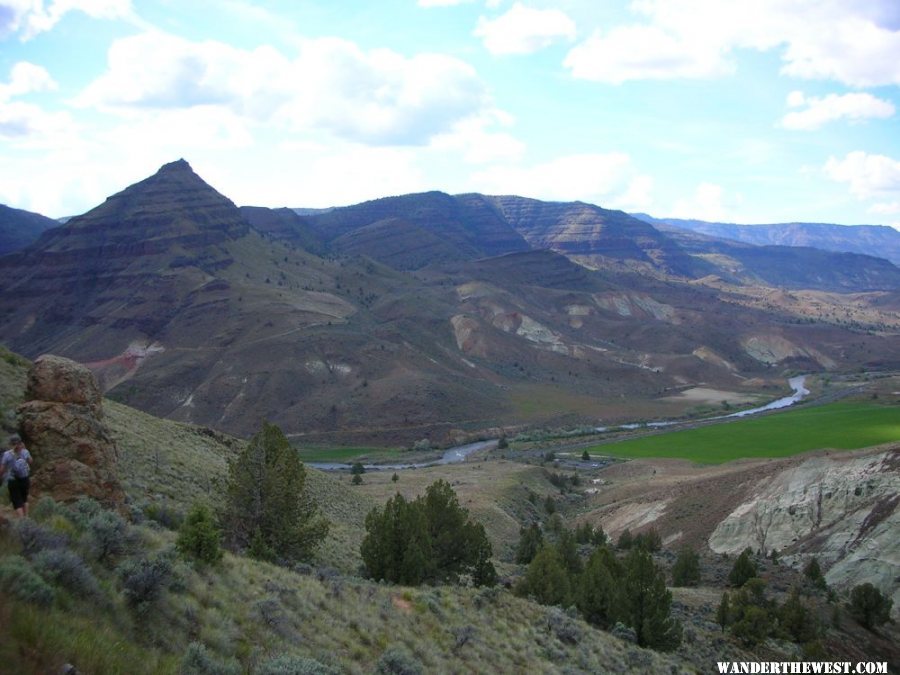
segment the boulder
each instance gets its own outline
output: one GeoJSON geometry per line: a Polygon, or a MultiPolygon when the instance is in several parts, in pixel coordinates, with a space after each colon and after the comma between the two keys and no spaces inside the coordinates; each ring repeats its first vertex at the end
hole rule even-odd
{"type": "Polygon", "coordinates": [[[91,497],[108,506],[120,506],[125,497],[117,475],[118,452],[114,441],[102,420],[102,399],[95,379],[87,368],[71,360],[50,355],[38,358],[29,372],[25,403],[18,407],[19,427],[24,441],[34,458],[32,481],[34,495],[49,494],[59,501],[73,501],[83,496],[91,497]]]}
{"type": "Polygon", "coordinates": [[[90,407],[98,418],[102,416],[101,392],[91,371],[77,362],[61,357],[49,354],[38,357],[29,371],[25,396],[26,401],[33,400],[76,404],[90,407]]]}

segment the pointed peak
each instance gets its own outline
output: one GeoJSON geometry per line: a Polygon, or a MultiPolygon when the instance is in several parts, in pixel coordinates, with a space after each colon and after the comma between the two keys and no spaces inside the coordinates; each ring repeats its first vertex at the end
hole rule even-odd
{"type": "Polygon", "coordinates": [[[177,160],[163,165],[157,170],[157,175],[161,174],[187,172],[194,173],[192,168],[188,162],[185,159],[181,158],[177,160]]]}

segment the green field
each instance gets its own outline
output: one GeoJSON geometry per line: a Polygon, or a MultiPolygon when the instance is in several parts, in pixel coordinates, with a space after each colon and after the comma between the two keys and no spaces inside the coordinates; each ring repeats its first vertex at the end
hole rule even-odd
{"type": "Polygon", "coordinates": [[[298,452],[302,461],[309,462],[352,462],[357,460],[380,461],[394,460],[403,458],[407,459],[411,456],[407,450],[373,447],[299,447],[298,452]]]}
{"type": "Polygon", "coordinates": [[[716,464],[742,458],[783,457],[821,448],[854,449],[900,440],[900,407],[867,402],[847,401],[697,428],[654,435],[595,446],[587,450],[592,454],[632,458],[681,458],[701,463],[716,464]]]}

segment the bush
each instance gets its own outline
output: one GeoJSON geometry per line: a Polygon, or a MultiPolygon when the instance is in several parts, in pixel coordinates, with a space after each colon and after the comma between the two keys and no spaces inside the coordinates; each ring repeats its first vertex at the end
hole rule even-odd
{"type": "Polygon", "coordinates": [[[35,505],[30,507],[29,514],[31,518],[37,521],[42,522],[46,521],[57,515],[68,515],[67,509],[62,505],[49,496],[46,495],[39,498],[35,505]]]}
{"type": "Polygon", "coordinates": [[[404,648],[396,645],[391,645],[382,654],[377,663],[374,671],[376,675],[421,675],[425,672],[424,665],[404,648]]]}
{"type": "Polygon", "coordinates": [[[49,550],[56,550],[64,548],[68,545],[68,537],[62,533],[56,532],[41,525],[29,518],[16,520],[15,527],[15,532],[21,544],[23,554],[30,558],[42,551],[49,550]]]}
{"type": "Polygon", "coordinates": [[[100,514],[103,510],[98,501],[88,497],[81,497],[71,507],[69,513],[71,519],[79,529],[83,530],[87,529],[88,524],[91,519],[100,514]]]}
{"type": "Polygon", "coordinates": [[[222,660],[218,658],[201,643],[190,642],[181,661],[179,671],[180,675],[241,675],[244,671],[234,659],[222,660]]]}
{"type": "Polygon", "coordinates": [[[849,609],[852,616],[866,628],[870,630],[889,621],[893,601],[870,583],[865,583],[852,588],[849,609]]]}
{"type": "Polygon", "coordinates": [[[184,515],[180,510],[170,505],[153,502],[146,505],[143,509],[143,515],[151,521],[171,530],[176,530],[180,528],[184,520],[184,515]]]}
{"type": "Polygon", "coordinates": [[[73,551],[65,549],[47,550],[38,553],[33,560],[34,568],[45,580],[62,587],[76,595],[84,597],[95,597],[100,595],[100,588],[97,580],[83,559],[73,551]]]}
{"type": "Polygon", "coordinates": [[[551,633],[555,635],[557,639],[566,644],[573,645],[577,644],[583,639],[583,633],[580,627],[576,621],[566,613],[556,607],[547,614],[547,626],[551,633]]]}
{"type": "Polygon", "coordinates": [[[288,655],[282,655],[265,662],[257,671],[257,675],[340,675],[338,671],[313,659],[288,655]]]}
{"type": "Polygon", "coordinates": [[[25,559],[20,556],[8,556],[0,559],[0,591],[4,595],[11,595],[23,601],[45,606],[53,604],[55,594],[53,590],[31,567],[25,559]]]}
{"type": "Polygon", "coordinates": [[[176,543],[176,548],[181,554],[202,564],[214,564],[221,560],[223,553],[220,546],[221,540],[221,533],[216,524],[209,508],[203,504],[195,504],[182,525],[176,543]]]}
{"type": "Polygon", "coordinates": [[[107,563],[127,552],[130,547],[130,537],[129,526],[123,518],[113,511],[101,511],[88,520],[86,528],[88,535],[88,549],[93,557],[101,563],[107,563]]]}
{"type": "Polygon", "coordinates": [[[164,556],[157,556],[153,558],[141,558],[125,562],[120,566],[119,571],[126,603],[141,614],[145,611],[158,599],[173,580],[171,560],[164,556]]]}

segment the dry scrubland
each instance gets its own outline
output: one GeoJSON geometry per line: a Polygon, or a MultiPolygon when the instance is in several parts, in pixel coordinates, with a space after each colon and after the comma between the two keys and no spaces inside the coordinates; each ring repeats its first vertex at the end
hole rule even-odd
{"type": "MultiPolygon", "coordinates": [[[[704,553],[701,587],[674,590],[673,612],[685,625],[684,643],[672,656],[637,648],[560,610],[517,598],[507,590],[458,587],[408,588],[375,583],[358,578],[365,515],[397,492],[413,499],[439,478],[449,482],[472,515],[486,526],[500,574],[514,579],[523,569],[513,562],[521,522],[541,521],[551,528],[546,502],[550,496],[567,527],[585,521],[601,524],[614,536],[626,527],[639,529],[657,503],[666,502],[665,514],[655,525],[681,535],[669,547],[689,544],[703,549],[710,528],[729,512],[733,487],[802,459],[758,460],[701,468],[684,461],[649,459],[618,464],[599,472],[581,471],[581,486],[562,491],[548,479],[569,469],[507,461],[496,451],[461,464],[399,472],[395,483],[392,471],[365,473],[362,485],[351,486],[349,475],[308,471],[308,486],[331,524],[331,533],[310,564],[287,569],[228,554],[217,568],[197,568],[171,554],[176,532],[167,528],[196,500],[220,504],[227,463],[244,443],[208,429],[161,420],[107,400],[103,408],[119,449],[120,471],[138,524],[129,526],[131,546],[111,562],[93,559],[89,535],[75,527],[64,510],[45,508],[42,526],[69,536],[68,548],[82,557],[99,590],[86,597],[77,583],[60,581],[51,588],[56,599],[46,608],[0,593],[0,660],[17,672],[43,672],[71,660],[84,672],[179,673],[198,648],[190,643],[203,643],[214,672],[263,672],[265,662],[281,654],[310,659],[336,672],[369,673],[388,657],[429,672],[454,673],[658,672],[705,671],[715,659],[751,660],[800,656],[795,645],[775,640],[751,655],[719,630],[714,617],[731,561],[704,553]],[[167,588],[147,611],[139,614],[123,600],[120,564],[130,559],[152,559],[161,556],[172,561],[167,588]]],[[[826,628],[827,643],[847,654],[867,655],[860,645],[875,645],[873,653],[891,654],[896,628],[877,636],[864,632],[840,611],[837,625],[826,628]]],[[[6,415],[24,388],[24,362],[6,356],[0,360],[0,395],[6,415]]],[[[788,567],[763,563],[763,574],[780,603],[800,576],[788,567]]],[[[27,568],[19,536],[8,527],[0,535],[0,563],[27,568]]],[[[880,381],[874,389],[884,403],[897,381],[880,381]]],[[[831,607],[822,597],[813,601],[826,624],[831,607]]],[[[655,557],[668,570],[675,556],[665,550],[655,557]]]]}

